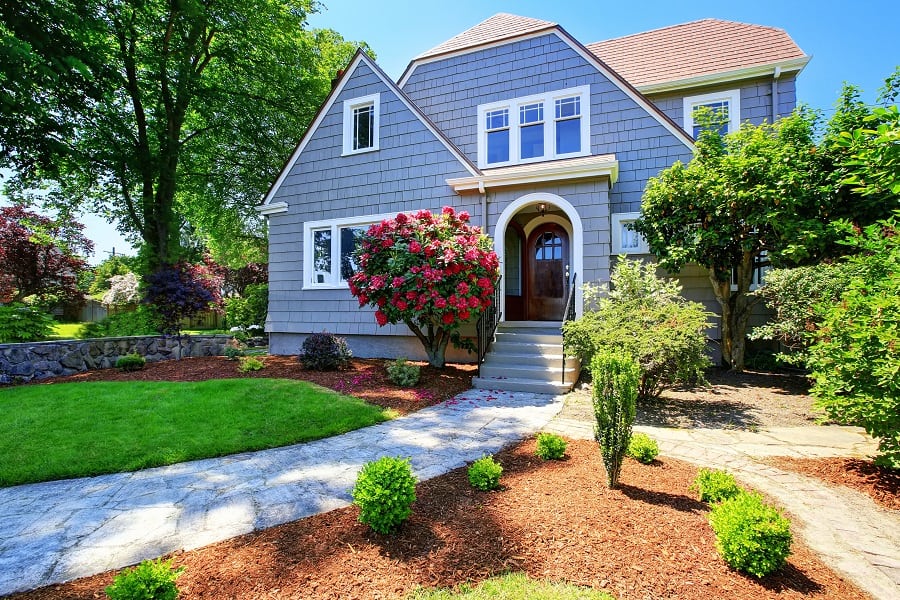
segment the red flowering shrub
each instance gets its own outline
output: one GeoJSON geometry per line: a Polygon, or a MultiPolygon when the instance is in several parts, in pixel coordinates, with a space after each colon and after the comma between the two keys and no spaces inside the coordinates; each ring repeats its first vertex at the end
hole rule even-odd
{"type": "Polygon", "coordinates": [[[456,213],[451,207],[444,207],[441,216],[422,210],[413,215],[404,214],[371,226],[361,240],[355,256],[361,270],[349,279],[350,292],[358,299],[360,306],[369,305],[377,307],[375,318],[379,325],[405,323],[424,345],[430,365],[444,367],[446,346],[451,342],[457,347],[471,349],[471,341],[460,338],[459,329],[463,323],[476,317],[492,303],[494,287],[498,279],[498,260],[489,238],[477,227],[469,224],[469,215],[465,212],[456,213]]]}

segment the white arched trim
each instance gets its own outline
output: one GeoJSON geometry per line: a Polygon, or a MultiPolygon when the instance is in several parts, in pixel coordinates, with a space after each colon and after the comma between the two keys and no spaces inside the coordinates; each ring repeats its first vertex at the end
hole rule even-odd
{"type": "MultiPolygon", "coordinates": [[[[560,210],[568,217],[569,224],[551,219],[552,215],[536,220],[536,224],[547,222],[558,222],[571,233],[571,246],[572,258],[571,273],[578,275],[575,298],[575,306],[577,314],[582,314],[583,304],[583,296],[582,287],[584,264],[584,248],[583,229],[581,219],[575,207],[565,199],[557,195],[549,193],[538,192],[528,194],[517,199],[506,206],[499,217],[493,233],[494,248],[499,260],[501,273],[505,273],[505,250],[504,241],[507,228],[511,220],[521,209],[543,202],[560,210]]],[[[505,302],[505,294],[500,293],[500,308],[502,315],[502,320],[506,321],[505,302]]]]}

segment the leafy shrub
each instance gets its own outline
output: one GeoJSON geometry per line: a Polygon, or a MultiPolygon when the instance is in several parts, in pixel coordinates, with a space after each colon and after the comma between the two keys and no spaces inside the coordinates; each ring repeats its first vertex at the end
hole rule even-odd
{"type": "Polygon", "coordinates": [[[468,469],[468,478],[471,485],[475,488],[482,491],[488,491],[498,489],[500,484],[499,483],[503,468],[492,456],[485,456],[473,462],[468,469]]]}
{"type": "Polygon", "coordinates": [[[545,460],[559,460],[563,458],[568,443],[561,437],[555,434],[540,432],[537,437],[537,445],[535,453],[537,456],[545,460]]]}
{"type": "Polygon", "coordinates": [[[251,325],[261,325],[265,323],[268,309],[268,284],[252,284],[246,286],[242,295],[230,297],[225,300],[225,308],[226,318],[229,325],[245,328],[251,325]]]}
{"type": "Polygon", "coordinates": [[[612,289],[585,285],[585,306],[592,306],[577,320],[566,322],[563,328],[564,342],[568,351],[577,353],[587,365],[601,348],[609,348],[631,356],[638,362],[641,372],[638,390],[639,399],[656,398],[664,389],[676,385],[693,385],[703,382],[703,372],[709,365],[705,332],[710,315],[700,303],[686,301],[680,295],[681,287],[675,282],[661,279],[655,275],[655,266],[619,257],[611,277],[612,289]]]}
{"type": "Polygon", "coordinates": [[[184,572],[184,567],[173,569],[171,560],[166,561],[158,559],[154,561],[146,560],[135,567],[121,572],[115,578],[112,584],[105,589],[107,596],[112,600],[175,600],[179,593],[175,581],[184,572]]]}
{"type": "Polygon", "coordinates": [[[375,531],[384,534],[391,532],[411,515],[411,504],[415,501],[415,478],[412,473],[409,459],[404,459],[393,457],[383,457],[378,460],[366,463],[359,474],[352,492],[353,502],[360,510],[358,521],[369,526],[375,531]]]}
{"type": "Polygon", "coordinates": [[[98,322],[84,324],[78,335],[83,338],[122,337],[145,335],[154,335],[159,333],[161,326],[149,307],[142,305],[131,311],[119,313],[107,317],[98,322]]]}
{"type": "Polygon", "coordinates": [[[636,412],[636,403],[640,378],[640,368],[634,360],[615,351],[602,348],[594,357],[590,366],[593,377],[593,408],[596,422],[595,427],[595,438],[599,443],[607,476],[607,485],[611,488],[616,488],[621,469],[622,463],[630,441],[632,427],[636,412]]]}
{"type": "Polygon", "coordinates": [[[140,370],[145,366],[146,362],[144,357],[136,353],[124,355],[118,358],[115,364],[116,367],[125,372],[131,372],[140,370]]]}
{"type": "Polygon", "coordinates": [[[352,354],[345,339],[324,331],[312,334],[305,339],[302,345],[299,359],[305,369],[324,371],[344,369],[348,364],[352,354]]]}
{"type": "Polygon", "coordinates": [[[690,489],[698,493],[701,501],[709,503],[715,503],[730,499],[743,492],[742,488],[738,485],[733,475],[725,471],[702,468],[698,472],[698,474],[690,489]]]}
{"type": "Polygon", "coordinates": [[[234,360],[245,355],[245,345],[235,337],[227,342],[223,348],[223,355],[225,356],[230,360],[234,360]]]}
{"type": "Polygon", "coordinates": [[[647,464],[652,463],[659,453],[658,443],[648,435],[639,432],[632,435],[627,450],[627,455],[642,463],[647,464]]]}
{"type": "Polygon", "coordinates": [[[53,321],[48,314],[38,309],[19,303],[14,303],[6,305],[0,305],[0,343],[32,342],[45,339],[52,333],[53,321]]]}
{"type": "Polygon", "coordinates": [[[262,370],[265,365],[260,359],[250,356],[240,357],[239,361],[238,372],[244,373],[262,370]]]}
{"type": "Polygon", "coordinates": [[[760,494],[742,492],[713,506],[709,516],[710,523],[716,535],[716,546],[719,553],[729,566],[760,578],[778,569],[785,564],[792,540],[789,521],[774,507],[764,504],[760,494]]]}
{"type": "Polygon", "coordinates": [[[411,364],[404,358],[399,358],[394,361],[389,362],[387,366],[387,370],[389,378],[392,382],[402,387],[413,387],[419,382],[421,370],[418,365],[411,364]]]}
{"type": "Polygon", "coordinates": [[[811,390],[819,406],[834,420],[860,426],[879,441],[879,453],[876,463],[889,468],[900,469],[900,386],[897,381],[900,370],[900,210],[894,219],[866,228],[864,235],[853,236],[850,241],[860,252],[847,260],[856,275],[851,278],[839,302],[820,305],[816,313],[821,319],[821,327],[817,330],[815,343],[810,349],[808,362],[815,384],[811,390]]]}
{"type": "Polygon", "coordinates": [[[165,264],[145,278],[146,284],[146,295],[144,302],[151,306],[161,325],[161,332],[168,334],[176,334],[180,332],[182,320],[192,317],[203,311],[221,306],[220,290],[223,278],[204,264],[192,264],[182,261],[172,265],[165,264]]]}

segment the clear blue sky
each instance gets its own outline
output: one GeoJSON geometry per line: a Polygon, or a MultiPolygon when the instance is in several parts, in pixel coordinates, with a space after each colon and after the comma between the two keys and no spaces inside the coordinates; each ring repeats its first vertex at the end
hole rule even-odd
{"type": "MultiPolygon", "coordinates": [[[[749,0],[742,2],[699,0],[680,2],[648,0],[625,2],[600,2],[593,0],[542,1],[458,0],[451,2],[430,2],[402,0],[382,0],[367,4],[359,0],[323,0],[325,9],[309,18],[310,27],[335,29],[348,40],[365,41],[376,51],[378,64],[393,78],[398,78],[413,57],[499,12],[505,12],[556,22],[584,44],[708,17],[784,28],[812,60],[798,79],[798,99],[818,109],[830,111],[844,80],[861,87],[866,101],[873,102],[878,88],[900,62],[896,28],[900,20],[900,1],[848,0],[749,0]]],[[[114,246],[119,253],[133,251],[112,227],[96,216],[85,215],[82,220],[88,228],[88,236],[95,241],[96,252],[92,263],[104,259],[114,246]]]]}

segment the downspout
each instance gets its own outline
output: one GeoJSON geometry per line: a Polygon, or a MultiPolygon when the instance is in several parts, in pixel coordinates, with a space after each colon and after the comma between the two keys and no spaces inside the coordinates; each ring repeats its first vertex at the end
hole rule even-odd
{"type": "Polygon", "coordinates": [[[772,84],[772,123],[779,118],[778,107],[778,80],[781,74],[781,66],[776,66],[774,70],[772,84]]]}

